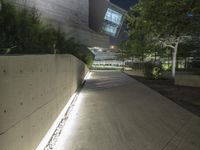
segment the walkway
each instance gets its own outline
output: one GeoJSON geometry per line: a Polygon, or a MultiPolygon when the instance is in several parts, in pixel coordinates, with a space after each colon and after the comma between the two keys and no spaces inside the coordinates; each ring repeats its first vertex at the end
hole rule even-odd
{"type": "Polygon", "coordinates": [[[101,71],[103,72],[93,72],[90,80],[87,81],[79,96],[75,106],[73,112],[65,126],[63,131],[57,144],[57,150],[200,150],[200,119],[192,114],[156,92],[122,73],[109,71],[111,72],[101,71]]]}

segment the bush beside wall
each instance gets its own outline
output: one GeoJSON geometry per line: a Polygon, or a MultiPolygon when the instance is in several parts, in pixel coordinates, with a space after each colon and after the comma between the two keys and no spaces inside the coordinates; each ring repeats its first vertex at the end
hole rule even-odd
{"type": "Polygon", "coordinates": [[[0,14],[0,54],[72,54],[81,60],[89,66],[90,66],[92,61],[93,61],[94,57],[93,53],[84,45],[80,44],[72,38],[67,39],[65,34],[59,30],[54,29],[51,25],[45,25],[41,22],[40,17],[38,10],[34,8],[30,9],[22,8],[24,9],[16,9],[16,7],[9,3],[3,0],[0,0],[1,5],[0,14]]]}

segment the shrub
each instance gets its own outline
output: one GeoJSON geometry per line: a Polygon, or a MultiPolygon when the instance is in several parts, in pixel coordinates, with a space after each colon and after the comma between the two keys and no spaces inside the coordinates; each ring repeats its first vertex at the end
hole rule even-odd
{"type": "Polygon", "coordinates": [[[0,48],[1,53],[22,54],[36,53],[40,50],[40,46],[42,42],[39,39],[44,28],[41,23],[39,19],[39,14],[38,14],[36,9],[29,10],[25,9],[19,10],[18,12],[14,6],[8,3],[1,0],[2,7],[0,13],[0,29],[1,27],[0,37],[1,41],[0,42],[0,48]]]}
{"type": "Polygon", "coordinates": [[[94,55],[85,45],[81,44],[74,40],[76,39],[72,38],[68,38],[70,39],[63,41],[65,42],[60,42],[63,40],[59,40],[59,43],[56,44],[58,45],[57,48],[59,49],[59,53],[62,54],[68,53],[73,55],[77,57],[77,58],[81,60],[89,66],[87,67],[91,67],[92,64],[94,59],[94,55]]]}
{"type": "Polygon", "coordinates": [[[189,65],[190,65],[190,71],[197,75],[200,75],[200,59],[195,59],[197,60],[193,60],[189,65]]]}
{"type": "Polygon", "coordinates": [[[162,69],[163,71],[162,66],[162,64],[158,62],[154,62],[150,61],[151,62],[146,62],[144,68],[144,76],[148,79],[160,79],[162,76],[162,69]]]}
{"type": "Polygon", "coordinates": [[[83,62],[87,64],[89,68],[91,67],[94,59],[94,54],[84,45],[80,45],[76,50],[74,55],[78,57],[79,59],[83,60],[83,62]]]}
{"type": "Polygon", "coordinates": [[[193,60],[191,64],[191,67],[194,68],[200,68],[200,59],[198,60],[193,60]]]}
{"type": "Polygon", "coordinates": [[[25,9],[17,10],[14,6],[7,2],[4,2],[4,0],[0,0],[1,5],[0,14],[0,54],[57,54],[55,53],[62,54],[72,54],[90,66],[94,58],[93,54],[90,51],[86,46],[78,43],[72,38],[66,39],[66,35],[62,32],[53,28],[52,26],[48,25],[44,25],[40,20],[40,15],[36,8],[29,9],[25,9]]]}

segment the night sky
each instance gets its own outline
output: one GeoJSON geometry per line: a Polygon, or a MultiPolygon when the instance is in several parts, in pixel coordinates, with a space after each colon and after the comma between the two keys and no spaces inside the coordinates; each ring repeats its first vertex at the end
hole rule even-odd
{"type": "Polygon", "coordinates": [[[137,3],[138,0],[110,0],[111,2],[117,5],[126,10],[128,10],[130,6],[132,6],[137,3]]]}
{"type": "MultiPolygon", "coordinates": [[[[130,10],[128,9],[139,1],[138,0],[110,0],[112,3],[126,10],[130,10]]],[[[128,35],[124,33],[125,34],[123,34],[118,38],[116,38],[110,37],[111,43],[112,45],[116,45],[120,43],[120,41],[122,41],[126,39],[127,39],[128,35]]]]}

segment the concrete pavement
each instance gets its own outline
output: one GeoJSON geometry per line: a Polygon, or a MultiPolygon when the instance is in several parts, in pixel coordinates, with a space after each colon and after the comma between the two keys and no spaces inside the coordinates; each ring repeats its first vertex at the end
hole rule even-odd
{"type": "Polygon", "coordinates": [[[69,118],[58,141],[55,149],[60,150],[200,150],[200,118],[196,116],[149,88],[124,74],[120,72],[104,71],[93,72],[91,78],[86,83],[79,96],[74,108],[73,113],[69,118]]]}

